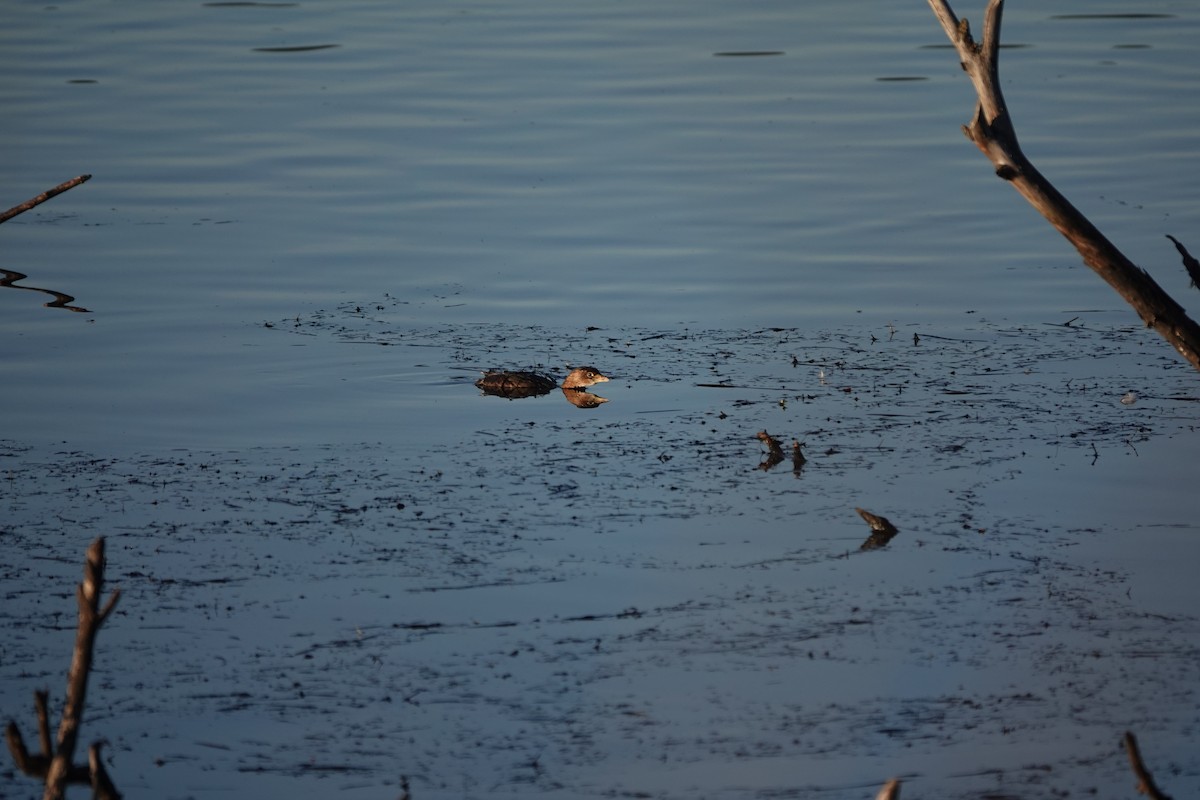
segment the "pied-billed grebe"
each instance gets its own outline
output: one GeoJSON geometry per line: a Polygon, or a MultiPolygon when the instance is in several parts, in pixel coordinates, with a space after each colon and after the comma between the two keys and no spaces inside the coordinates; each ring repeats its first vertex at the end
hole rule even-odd
{"type": "MultiPolygon", "coordinates": [[[[475,384],[483,393],[511,398],[519,398],[543,395],[560,386],[551,376],[531,371],[488,371],[475,384]]],[[[560,385],[563,390],[580,390],[599,383],[608,382],[609,378],[593,367],[580,367],[571,371],[560,385]]]]}

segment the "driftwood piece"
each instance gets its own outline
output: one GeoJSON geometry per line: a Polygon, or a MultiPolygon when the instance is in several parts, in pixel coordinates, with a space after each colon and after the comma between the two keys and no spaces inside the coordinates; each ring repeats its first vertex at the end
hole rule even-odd
{"type": "Polygon", "coordinates": [[[10,721],[6,731],[6,738],[16,766],[25,774],[44,781],[44,800],[62,800],[68,784],[91,785],[94,797],[103,800],[120,800],[121,795],[117,792],[100,759],[100,743],[94,743],[89,750],[89,766],[75,765],[74,758],[86,699],[87,685],[93,659],[95,640],[99,630],[114,608],[120,596],[120,590],[114,590],[104,607],[100,608],[105,560],[104,537],[99,537],[88,548],[83,580],[77,588],[79,618],[63,713],[58,730],[56,744],[52,748],[48,710],[48,694],[43,691],[35,692],[35,703],[37,712],[40,755],[32,755],[28,751],[16,723],[10,721]]]}
{"type": "Polygon", "coordinates": [[[1123,743],[1130,761],[1132,769],[1139,782],[1137,789],[1139,793],[1147,795],[1152,800],[1171,800],[1170,796],[1162,792],[1157,786],[1151,774],[1142,761],[1136,738],[1132,732],[1125,732],[1123,739],[1123,743]]]}
{"type": "Polygon", "coordinates": [[[93,176],[85,174],[64,182],[55,187],[44,192],[19,205],[15,206],[0,214],[0,224],[14,217],[29,210],[66,191],[89,180],[93,176]]]}
{"type": "Polygon", "coordinates": [[[1000,87],[998,65],[1003,0],[989,0],[985,14],[982,43],[973,39],[967,20],[957,18],[947,0],[927,0],[958,54],[962,67],[970,77],[978,97],[974,119],[962,129],[992,163],[998,176],[1007,181],[1078,250],[1084,262],[1107,282],[1131,305],[1148,327],[1153,328],[1196,368],[1200,370],[1200,328],[1145,270],[1135,265],[1114,245],[1035,168],[1021,149],[1000,87]]]}

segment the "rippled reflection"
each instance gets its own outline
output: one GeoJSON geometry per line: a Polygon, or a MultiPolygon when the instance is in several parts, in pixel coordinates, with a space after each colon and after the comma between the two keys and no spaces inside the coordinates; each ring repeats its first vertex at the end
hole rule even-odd
{"type": "Polygon", "coordinates": [[[54,290],[30,286],[17,286],[16,282],[26,279],[28,276],[20,272],[4,269],[0,269],[0,287],[32,291],[49,295],[55,299],[43,305],[48,308],[60,308],[79,313],[89,313],[89,309],[72,304],[76,297],[54,290]]]}

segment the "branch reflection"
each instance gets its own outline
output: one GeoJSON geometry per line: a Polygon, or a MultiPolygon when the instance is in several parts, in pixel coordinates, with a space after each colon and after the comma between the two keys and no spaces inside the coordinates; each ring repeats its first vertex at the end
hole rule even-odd
{"type": "Polygon", "coordinates": [[[78,313],[90,313],[88,309],[77,305],[72,305],[76,298],[68,294],[49,289],[30,286],[17,286],[15,282],[25,280],[28,276],[20,272],[0,268],[0,287],[32,291],[49,295],[55,299],[42,305],[48,308],[61,308],[78,313]]]}

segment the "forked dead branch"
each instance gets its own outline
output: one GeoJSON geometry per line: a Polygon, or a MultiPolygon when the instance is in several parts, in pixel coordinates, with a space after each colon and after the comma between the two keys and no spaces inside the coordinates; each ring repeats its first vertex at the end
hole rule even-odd
{"type": "Polygon", "coordinates": [[[47,691],[35,692],[40,755],[29,753],[16,723],[10,720],[5,733],[15,765],[26,775],[44,780],[44,800],[61,800],[69,784],[90,785],[97,800],[119,800],[120,796],[103,765],[98,741],[89,747],[89,762],[86,766],[73,763],[85,703],[97,632],[114,609],[121,591],[115,590],[104,607],[100,608],[105,562],[104,537],[99,537],[88,548],[83,580],[77,588],[79,618],[63,713],[55,745],[51,742],[47,691]]]}
{"type": "Polygon", "coordinates": [[[985,14],[982,43],[974,40],[967,20],[958,18],[946,0],[929,0],[929,4],[958,53],[962,67],[970,77],[978,97],[974,119],[962,129],[992,163],[998,176],[1007,181],[1078,250],[1085,263],[1096,272],[1130,304],[1146,324],[1160,334],[1194,367],[1200,370],[1200,328],[1174,299],[1144,270],[1133,263],[1114,245],[1037,170],[1021,150],[1000,86],[998,67],[1003,0],[989,0],[985,14]]]}

